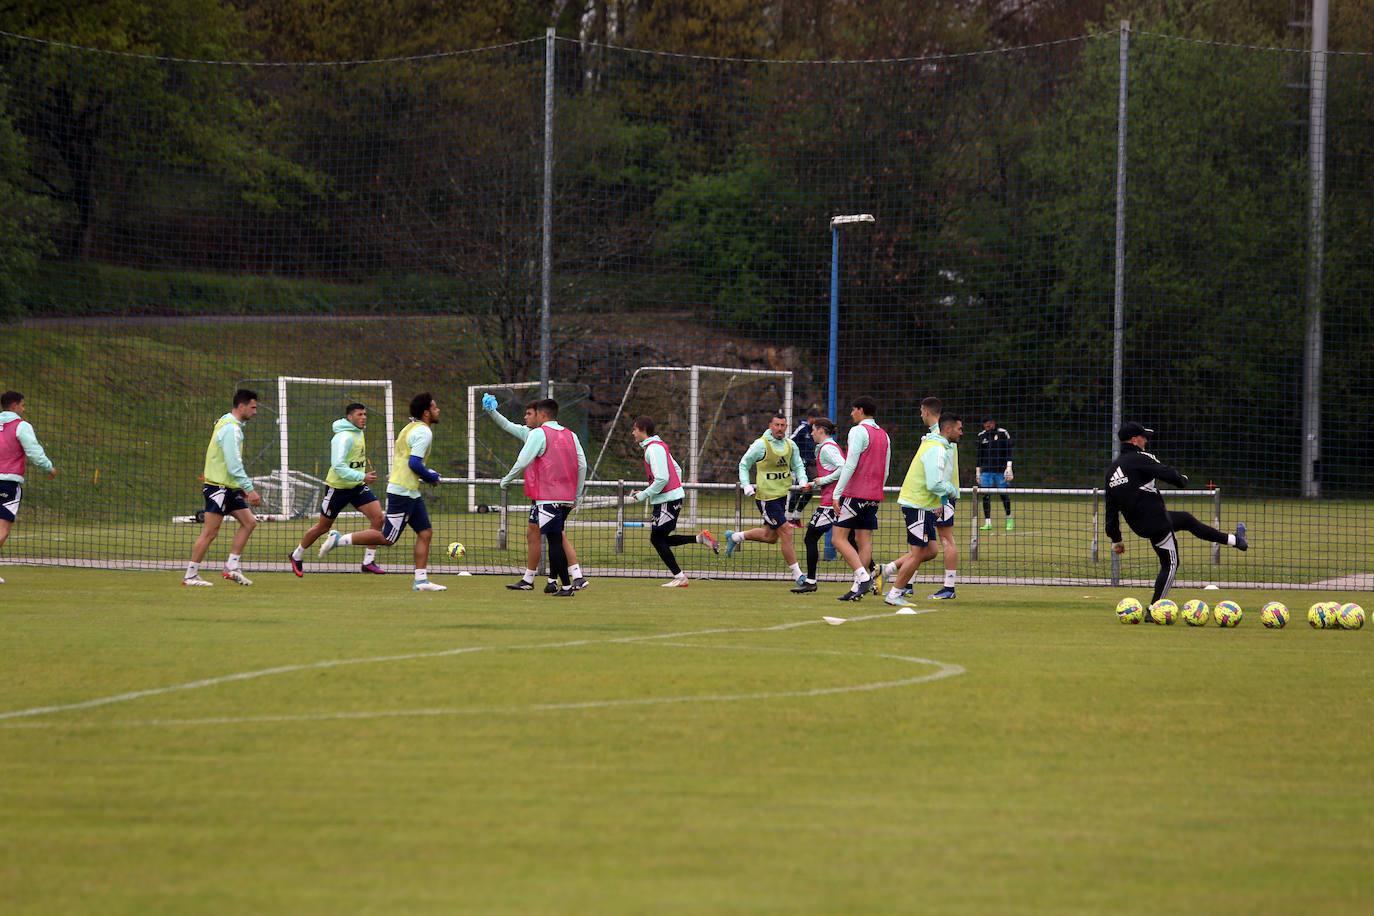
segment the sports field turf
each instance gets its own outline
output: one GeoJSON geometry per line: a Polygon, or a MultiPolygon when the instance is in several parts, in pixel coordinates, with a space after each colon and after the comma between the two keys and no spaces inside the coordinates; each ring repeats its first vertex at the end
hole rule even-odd
{"type": "Polygon", "coordinates": [[[1204,593],[1241,600],[1248,613],[1238,630],[1119,626],[1109,590],[963,587],[955,603],[917,601],[921,616],[891,617],[877,600],[841,605],[836,585],[802,598],[773,583],[704,582],[673,592],[642,580],[601,580],[571,601],[505,591],[499,578],[446,576],[447,594],[411,594],[405,577],[261,575],[253,588],[179,589],[174,575],[6,567],[0,593],[0,880],[7,913],[288,912],[924,912],[1367,912],[1374,903],[1374,800],[1367,788],[1374,701],[1367,686],[1374,633],[1310,631],[1300,611],[1326,593],[1204,593]],[[1261,599],[1284,598],[1298,611],[1286,631],[1264,631],[1256,613],[1261,599]],[[15,712],[141,692],[118,702],[16,717],[15,712]],[[839,613],[856,619],[829,627],[819,617],[839,613]]]}

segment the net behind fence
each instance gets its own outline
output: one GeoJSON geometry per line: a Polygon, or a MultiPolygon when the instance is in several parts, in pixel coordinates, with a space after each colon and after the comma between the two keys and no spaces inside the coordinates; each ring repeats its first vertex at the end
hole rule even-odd
{"type": "MultiPolygon", "coordinates": [[[[872,395],[894,448],[889,488],[899,484],[925,432],[919,401],[933,394],[964,418],[954,530],[961,581],[1033,583],[1153,579],[1150,545],[1129,535],[1119,570],[1110,561],[1101,491],[1113,450],[1113,330],[1121,38],[1113,34],[1026,48],[911,60],[789,63],[684,57],[556,40],[551,95],[545,96],[545,41],[418,59],[322,66],[221,64],[117,55],[0,36],[0,197],[11,217],[0,303],[7,317],[0,386],[24,392],[28,418],[61,473],[51,482],[31,463],[20,512],[0,561],[179,568],[197,536],[206,443],[237,387],[258,391],[261,412],[244,426],[244,466],[269,501],[243,560],[249,569],[279,569],[316,516],[335,422],[352,400],[368,405],[367,454],[381,495],[412,395],[431,391],[441,411],[428,461],[447,481],[425,492],[439,545],[462,540],[465,570],[510,573],[525,567],[526,496],[497,486],[522,444],[480,409],[487,390],[512,424],[539,393],[544,211],[550,211],[551,386],[596,478],[568,530],[588,574],[663,575],[648,536],[648,509],[628,496],[645,484],[633,420],[650,415],[684,471],[684,531],[754,528],[758,511],[739,489],[739,461],[780,410],[803,453],[812,447],[805,419],[832,414],[843,444],[854,397],[872,395]],[[985,420],[1010,434],[1013,477],[1005,493],[976,473],[1006,470],[1002,446],[977,444],[985,420]],[[832,295],[837,287],[837,404],[829,401],[832,295]],[[552,197],[544,198],[545,106],[552,108],[552,197]],[[832,231],[833,216],[873,214],[832,231]]],[[[1374,58],[1330,56],[1321,270],[1313,293],[1307,92],[1291,88],[1309,55],[1133,33],[1127,63],[1123,415],[1157,430],[1150,449],[1191,478],[1169,504],[1227,532],[1246,521],[1254,547],[1245,554],[1184,537],[1181,581],[1370,588],[1374,451],[1362,423],[1374,403],[1374,193],[1374,58]],[[1304,498],[1304,405],[1320,404],[1316,498],[1304,498]],[[1317,401],[1303,385],[1313,298],[1322,302],[1317,401]]],[[[698,544],[677,548],[683,567],[699,575],[789,578],[777,547],[751,542],[727,559],[698,544]]],[[[880,511],[879,560],[906,550],[894,490],[880,511]]],[[[309,569],[356,570],[358,551],[340,551],[309,569]]],[[[408,548],[383,550],[383,564],[408,565],[408,548]]],[[[843,562],[828,560],[821,576],[847,578],[843,562]]]]}

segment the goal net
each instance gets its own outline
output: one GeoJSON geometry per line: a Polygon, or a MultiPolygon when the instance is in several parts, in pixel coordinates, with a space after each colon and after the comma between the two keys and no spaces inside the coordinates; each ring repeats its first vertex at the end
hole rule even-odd
{"type": "MultiPolygon", "coordinates": [[[[640,481],[644,478],[642,453],[630,433],[635,419],[641,415],[654,418],[657,434],[668,443],[683,471],[683,482],[735,482],[739,460],[750,444],[764,432],[774,414],[780,412],[787,418],[789,434],[793,425],[793,373],[789,371],[696,365],[686,367],[644,366],[633,373],[619,405],[593,455],[588,456],[592,464],[590,479],[640,481]]],[[[708,508],[697,491],[689,491],[686,506],[687,520],[694,520],[708,508]]]]}
{"type": "Polygon", "coordinates": [[[343,418],[346,405],[360,402],[368,408],[367,453],[368,469],[377,473],[383,486],[390,467],[396,432],[392,381],[281,376],[273,379],[253,379],[238,384],[259,393],[259,413],[254,425],[256,435],[245,437],[244,462],[250,472],[260,472],[252,480],[263,501],[256,513],[263,520],[280,521],[317,515],[326,484],[334,422],[343,418]]]}

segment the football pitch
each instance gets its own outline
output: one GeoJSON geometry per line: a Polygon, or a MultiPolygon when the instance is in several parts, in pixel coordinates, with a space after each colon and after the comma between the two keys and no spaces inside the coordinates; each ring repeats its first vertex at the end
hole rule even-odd
{"type": "Polygon", "coordinates": [[[572,600],[505,591],[503,578],[443,576],[448,593],[412,594],[406,576],[262,574],[253,588],[180,589],[173,574],[5,567],[0,594],[0,881],[7,913],[291,912],[623,913],[1368,912],[1374,904],[1374,804],[1366,768],[1374,748],[1373,633],[1309,630],[1304,611],[1315,600],[1363,600],[1361,594],[1176,590],[1174,598],[1234,599],[1247,611],[1238,629],[1118,625],[1112,607],[1125,593],[1104,588],[961,588],[955,602],[915,601],[921,614],[895,617],[881,602],[837,603],[838,585],[795,597],[780,583],[706,581],[669,591],[650,580],[598,580],[572,600]],[[1283,599],[1295,613],[1287,630],[1264,630],[1258,606],[1283,599]]]}

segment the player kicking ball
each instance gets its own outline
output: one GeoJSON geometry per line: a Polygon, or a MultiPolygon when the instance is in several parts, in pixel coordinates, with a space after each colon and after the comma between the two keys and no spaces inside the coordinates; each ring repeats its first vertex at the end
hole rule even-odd
{"type": "Polygon", "coordinates": [[[772,418],[768,429],[746,452],[738,466],[740,484],[745,496],[754,497],[763,521],[763,526],[744,531],[725,531],[725,553],[730,558],[745,540],[778,545],[796,587],[805,584],[806,578],[797,562],[793,538],[793,528],[786,519],[789,494],[793,485],[806,486],[807,478],[796,445],[787,435],[787,421],[784,415],[778,414],[772,418]]]}
{"type": "Polygon", "coordinates": [[[661,587],[670,588],[688,587],[690,581],[677,562],[672,547],[700,543],[718,554],[719,544],[710,531],[704,529],[696,535],[675,535],[685,490],[681,483],[681,467],[673,458],[666,443],[655,434],[656,422],[648,416],[640,416],[633,424],[632,433],[643,454],[646,475],[650,482],[646,488],[630,494],[636,503],[649,502],[652,508],[650,541],[673,577],[661,587]]]}
{"type": "Polygon", "coordinates": [[[433,533],[425,502],[419,487],[421,481],[433,485],[439,483],[440,475],[424,464],[433,442],[432,427],[439,422],[440,409],[430,393],[425,391],[413,397],[409,409],[410,421],[402,430],[395,443],[387,491],[387,503],[383,525],[380,530],[372,528],[343,535],[331,529],[319,550],[322,559],[337,547],[346,546],[382,547],[394,544],[408,525],[415,531],[413,591],[435,592],[446,591],[448,587],[429,581],[428,563],[433,533]]]}
{"type": "MultiPolygon", "coordinates": [[[[515,462],[500,483],[502,490],[508,488],[513,480],[524,472],[524,492],[531,502],[530,523],[536,526],[546,539],[551,571],[562,585],[552,593],[555,597],[573,597],[576,593],[570,574],[570,564],[564,547],[566,519],[583,491],[587,469],[584,450],[577,435],[557,422],[559,406],[554,399],[540,399],[531,405],[539,425],[530,431],[515,462]]],[[[528,568],[525,575],[531,583],[534,571],[528,568]]]]}
{"type": "MultiPolygon", "coordinates": [[[[524,425],[517,424],[505,418],[498,410],[499,403],[496,397],[489,393],[484,393],[481,406],[490,419],[504,431],[524,444],[533,429],[540,427],[533,401],[526,405],[524,413],[524,425]]],[[[505,587],[510,590],[533,590],[535,577],[540,564],[542,552],[541,543],[542,536],[539,527],[532,521],[527,526],[527,567],[521,579],[505,587]]],[[[583,574],[575,549],[565,533],[563,543],[574,590],[584,590],[591,583],[583,574]]],[[[544,590],[546,594],[552,594],[558,590],[557,580],[550,576],[544,590]]]]}
{"type": "Polygon", "coordinates": [[[943,501],[955,493],[946,467],[950,453],[947,447],[951,439],[957,442],[962,433],[962,421],[956,414],[944,413],[939,418],[936,433],[925,436],[910,465],[898,497],[907,531],[908,553],[898,561],[888,564],[884,571],[893,582],[884,600],[886,604],[900,608],[912,607],[902,595],[922,563],[934,557],[938,551],[935,524],[941,513],[943,501]]]}
{"type": "Polygon", "coordinates": [[[242,586],[254,584],[241,571],[241,555],[258,522],[250,507],[260,505],[261,500],[245,470],[242,458],[243,425],[258,411],[257,394],[251,390],[240,389],[234,393],[232,409],[216,421],[207,450],[203,471],[204,519],[203,529],[195,544],[182,582],[183,586],[208,587],[214,584],[199,576],[199,565],[217,537],[225,516],[232,516],[238,524],[222,574],[223,578],[242,586]]]}
{"type": "MultiPolygon", "coordinates": [[[[376,480],[377,475],[367,467],[365,433],[368,417],[366,405],[354,402],[346,406],[344,417],[334,422],[331,444],[331,463],[326,478],[328,488],[322,501],[320,518],[303,536],[298,546],[288,555],[292,570],[298,578],[304,575],[303,561],[305,552],[320,537],[331,530],[340,512],[350,506],[359,510],[368,520],[372,528],[380,531],[384,523],[384,515],[380,502],[368,485],[376,480]]],[[[368,547],[363,558],[362,571],[383,575],[386,571],[375,562],[376,548],[368,547]]]]}

